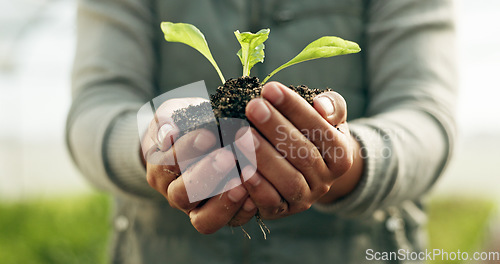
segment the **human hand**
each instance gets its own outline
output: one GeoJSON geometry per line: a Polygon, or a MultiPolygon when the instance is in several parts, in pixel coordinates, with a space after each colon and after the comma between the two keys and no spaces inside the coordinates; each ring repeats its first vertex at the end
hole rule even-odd
{"type": "Polygon", "coordinates": [[[205,100],[200,98],[169,99],[157,109],[154,120],[150,124],[147,134],[142,141],[143,149],[147,171],[147,180],[150,186],[162,194],[168,201],[171,206],[184,212],[188,215],[193,226],[201,233],[208,234],[216,231],[229,223],[237,212],[242,223],[250,220],[255,214],[257,210],[255,206],[248,197],[246,189],[242,186],[239,177],[228,180],[227,175],[235,172],[235,158],[230,148],[216,148],[217,138],[209,129],[199,129],[188,133],[178,138],[179,132],[171,117],[173,112],[178,109],[201,103],[205,100]],[[187,185],[192,193],[201,197],[209,197],[220,182],[226,181],[226,191],[219,195],[198,201],[190,200],[187,185]]]}
{"type": "MultiPolygon", "coordinates": [[[[253,140],[243,139],[236,141],[237,146],[244,154],[248,148],[256,152],[257,173],[253,173],[254,169],[249,166],[242,169],[242,175],[245,187],[263,219],[275,219],[301,212],[308,209],[313,203],[328,203],[352,191],[358,182],[362,167],[362,162],[359,156],[359,144],[351,137],[346,120],[347,110],[345,100],[336,92],[325,92],[315,98],[313,107],[297,94],[281,84],[276,82],[272,82],[265,85],[262,91],[263,98],[254,99],[247,105],[246,114],[255,127],[252,131],[253,140]],[[334,183],[339,183],[339,188],[331,188],[334,183]]],[[[237,213],[235,220],[240,219],[237,213]]]]}

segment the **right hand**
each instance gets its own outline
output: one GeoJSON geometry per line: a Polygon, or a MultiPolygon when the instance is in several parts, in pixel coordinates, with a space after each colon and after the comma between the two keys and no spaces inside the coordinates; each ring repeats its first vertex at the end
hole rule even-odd
{"type": "MultiPolygon", "coordinates": [[[[248,196],[248,192],[240,183],[240,179],[234,179],[225,184],[237,186],[219,195],[198,202],[190,202],[185,183],[191,183],[206,182],[209,178],[219,183],[235,166],[235,158],[232,152],[226,149],[215,147],[217,141],[215,135],[206,129],[199,129],[188,133],[177,139],[179,132],[171,117],[175,110],[192,105],[196,105],[207,100],[200,98],[186,98],[182,99],[172,99],[165,102],[158,108],[145,136],[142,140],[142,145],[147,171],[147,180],[150,186],[162,194],[168,201],[171,206],[184,212],[189,216],[192,224],[200,233],[207,234],[213,233],[228,224],[235,225],[241,225],[249,221],[257,212],[255,205],[248,196]],[[237,213],[238,222],[231,221],[237,213]]],[[[204,184],[198,185],[206,188],[190,189],[201,196],[207,195],[213,191],[209,184],[208,190],[204,184]]]]}

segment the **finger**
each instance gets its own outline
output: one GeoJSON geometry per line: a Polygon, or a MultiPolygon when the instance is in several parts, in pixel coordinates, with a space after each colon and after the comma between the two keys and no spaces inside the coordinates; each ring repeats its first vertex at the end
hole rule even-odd
{"type": "Polygon", "coordinates": [[[173,121],[172,116],[174,112],[179,109],[185,108],[191,105],[196,105],[208,100],[196,97],[190,97],[188,98],[177,98],[168,100],[163,103],[159,106],[155,112],[154,118],[151,122],[149,127],[148,132],[149,137],[153,140],[162,151],[166,151],[173,143],[177,138],[179,134],[179,130],[173,121]]]}
{"type": "MultiPolygon", "coordinates": [[[[271,82],[263,88],[263,96],[269,100],[277,110],[293,124],[309,140],[318,148],[320,156],[324,159],[328,168],[335,170],[337,160],[342,157],[337,154],[343,154],[343,149],[348,139],[343,132],[340,131],[340,127],[346,124],[346,115],[345,102],[339,94],[334,92],[326,92],[322,94],[325,98],[320,97],[316,97],[315,102],[315,108],[313,107],[299,95],[290,89],[277,82],[271,82]],[[335,124],[336,127],[329,123],[316,109],[325,99],[329,103],[331,108],[333,109],[333,104],[331,104],[329,98],[333,98],[338,101],[336,109],[329,116],[329,120],[339,120],[343,123],[335,124]]],[[[286,139],[294,139],[294,135],[285,131],[280,131],[282,142],[286,139]]],[[[344,132],[349,132],[343,127],[344,132]]],[[[331,110],[327,109],[324,113],[331,110]]],[[[313,151],[312,154],[318,154],[313,151]]],[[[335,176],[341,176],[336,174],[335,176]]]]}
{"type": "Polygon", "coordinates": [[[313,103],[316,110],[332,125],[336,126],[340,124],[345,123],[347,119],[347,105],[344,99],[341,95],[337,93],[332,91],[328,91],[321,94],[315,97],[313,103]]]}
{"type": "Polygon", "coordinates": [[[347,121],[347,105],[343,97],[339,94],[332,91],[328,91],[317,96],[314,100],[314,107],[330,124],[334,126],[339,133],[334,133],[337,144],[332,148],[331,146],[332,151],[323,150],[323,156],[334,176],[339,177],[345,173],[352,165],[353,154],[350,150],[350,148],[344,147],[349,145],[350,133],[347,121]]]}
{"type": "MultiPolygon", "coordinates": [[[[219,196],[211,197],[202,207],[195,208],[188,213],[192,224],[201,234],[210,234],[215,232],[230,222],[240,210],[248,195],[246,190],[240,183],[240,185],[219,196]]],[[[238,184],[237,179],[233,179],[233,182],[228,182],[229,185],[238,184]]],[[[246,218],[251,219],[247,214],[246,218]]]]}
{"type": "Polygon", "coordinates": [[[199,130],[192,131],[183,136],[176,142],[173,147],[164,152],[158,149],[154,146],[148,151],[146,153],[146,162],[156,165],[162,165],[171,166],[167,168],[177,173],[179,173],[192,163],[194,158],[198,157],[206,153],[216,145],[217,140],[214,134],[208,130],[204,129],[197,129],[199,130]],[[182,165],[179,168],[178,165],[182,165]]]}
{"type": "Polygon", "coordinates": [[[254,176],[255,167],[249,165],[245,167],[242,172],[242,178],[247,189],[259,209],[262,216],[267,219],[272,218],[278,218],[282,215],[288,213],[288,206],[291,212],[303,211],[303,203],[309,200],[311,193],[309,185],[304,176],[283,157],[270,143],[265,140],[253,129],[251,131],[253,139],[245,132],[245,136],[236,141],[237,148],[240,149],[245,156],[253,154],[254,150],[257,161],[257,169],[259,173],[254,176]],[[247,148],[251,143],[253,147],[247,148]]]}
{"type": "Polygon", "coordinates": [[[224,149],[219,149],[206,156],[198,162],[194,164],[178,178],[172,181],[167,190],[167,199],[172,207],[179,209],[187,213],[198,205],[201,200],[208,198],[224,190],[216,189],[224,182],[228,183],[232,178],[240,181],[239,176],[236,170],[234,156],[230,150],[224,149]]]}
{"type": "Polygon", "coordinates": [[[170,183],[179,176],[182,170],[185,170],[184,166],[188,166],[190,162],[194,162],[194,158],[198,157],[208,152],[214,145],[216,141],[215,136],[207,130],[200,129],[191,132],[183,136],[176,142],[175,147],[170,149],[166,152],[162,152],[153,146],[151,150],[146,153],[147,167],[147,180],[149,185],[166,197],[168,197],[167,190],[170,183]],[[179,167],[179,161],[183,165],[179,167]]]}
{"type": "Polygon", "coordinates": [[[259,213],[263,219],[277,219],[291,213],[289,204],[281,196],[273,185],[257,171],[249,165],[242,170],[242,177],[245,177],[244,185],[253,201],[258,209],[259,213]]]}
{"type": "Polygon", "coordinates": [[[167,199],[167,189],[170,184],[173,180],[179,176],[178,174],[172,171],[166,166],[162,166],[156,165],[149,163],[146,164],[147,174],[147,181],[150,186],[160,193],[167,199]]]}
{"type": "MultiPolygon", "coordinates": [[[[327,167],[318,148],[310,141],[285,117],[268,102],[262,98],[257,98],[250,101],[247,106],[246,111],[248,118],[267,140],[299,171],[304,175],[311,189],[315,189],[323,184],[322,176],[326,175],[328,171],[327,167]]],[[[262,165],[258,163],[258,169],[262,165]]]]}
{"type": "MultiPolygon", "coordinates": [[[[310,105],[307,101],[294,91],[283,85],[277,82],[270,82],[263,87],[262,92],[263,97],[269,101],[273,106],[295,126],[310,138],[311,141],[315,143],[315,139],[309,135],[314,135],[312,132],[318,131],[322,133],[331,129],[331,126],[336,124],[331,124],[320,115],[318,115],[318,111],[310,105]]],[[[333,109],[332,107],[332,112],[336,112],[333,109]]]]}
{"type": "MultiPolygon", "coordinates": [[[[241,138],[235,142],[238,149],[240,149],[245,156],[251,154],[246,146],[253,143],[254,147],[250,151],[255,151],[256,161],[256,168],[270,183],[273,188],[276,188],[280,196],[291,203],[298,202],[310,194],[308,183],[300,171],[299,171],[286,159],[279,152],[281,145],[276,148],[274,147],[261,136],[260,136],[256,130],[252,128],[250,131],[253,138],[247,137],[241,138]]],[[[247,174],[244,174],[242,178],[244,182],[249,180],[250,171],[247,171],[253,166],[245,166],[247,174]]]]}
{"type": "MultiPolygon", "coordinates": [[[[267,155],[256,154],[256,151],[260,144],[256,135],[256,131],[247,127],[237,130],[235,143],[237,148],[247,159],[250,163],[242,163],[241,159],[238,161],[241,168],[244,168],[242,172],[242,179],[247,189],[252,191],[253,199],[255,199],[261,215],[265,219],[275,219],[288,212],[288,205],[273,185],[266,179],[259,175],[255,175],[257,164],[257,158],[260,158],[259,165],[263,162],[270,162],[275,164],[278,171],[286,171],[281,168],[280,165],[287,167],[291,171],[296,171],[288,162],[281,164],[285,160],[279,153],[274,152],[273,162],[268,157],[268,153],[264,153],[267,155]]],[[[276,170],[264,165],[259,167],[266,172],[270,170],[274,175],[276,170]]],[[[244,220],[237,219],[233,221],[237,223],[243,222],[247,219],[241,216],[244,220]]],[[[304,184],[307,185],[307,183],[301,174],[300,177],[304,184]]],[[[289,195],[285,194],[288,198],[297,195],[293,193],[289,195]]],[[[283,190],[292,190],[284,185],[283,190]]],[[[277,179],[281,177],[277,175],[273,178],[277,179]]],[[[275,186],[279,186],[281,182],[277,182],[275,186]]],[[[271,178],[272,175],[267,175],[271,178]]]]}
{"type": "Polygon", "coordinates": [[[247,197],[245,201],[242,206],[236,214],[230,221],[228,224],[230,226],[241,226],[245,224],[253,218],[257,212],[257,208],[255,204],[250,197],[247,197]]]}
{"type": "Polygon", "coordinates": [[[179,130],[176,125],[172,122],[171,123],[167,123],[163,124],[158,128],[156,136],[152,137],[160,150],[165,151],[167,150],[173,145],[179,134],[179,130]]]}

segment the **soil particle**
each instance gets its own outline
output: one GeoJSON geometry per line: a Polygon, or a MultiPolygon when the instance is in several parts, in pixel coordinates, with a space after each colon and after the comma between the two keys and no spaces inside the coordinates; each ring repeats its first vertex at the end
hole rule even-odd
{"type": "MultiPolygon", "coordinates": [[[[208,123],[219,122],[213,119],[215,115],[216,119],[225,118],[236,118],[246,120],[245,109],[248,102],[252,99],[260,96],[262,87],[258,78],[254,77],[241,77],[227,80],[225,84],[217,88],[215,94],[210,96],[210,102],[205,102],[199,105],[189,107],[178,110],[173,113],[173,120],[179,129],[183,134],[196,129],[206,127],[208,123]]],[[[324,90],[318,89],[311,89],[304,85],[295,86],[291,85],[289,88],[301,95],[306,101],[312,105],[314,97],[323,92],[331,90],[329,89],[324,90]]]]}

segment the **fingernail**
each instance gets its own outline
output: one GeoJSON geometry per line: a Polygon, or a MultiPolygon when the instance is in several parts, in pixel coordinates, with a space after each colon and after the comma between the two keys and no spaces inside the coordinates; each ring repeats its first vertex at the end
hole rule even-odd
{"type": "Polygon", "coordinates": [[[196,137],[193,143],[194,147],[199,150],[202,151],[208,150],[210,148],[215,144],[215,139],[213,135],[209,132],[204,130],[201,130],[199,134],[196,137]]]}
{"type": "Polygon", "coordinates": [[[263,96],[274,105],[278,105],[283,101],[284,95],[282,91],[278,86],[278,85],[274,83],[269,83],[264,91],[263,96]]]}
{"type": "Polygon", "coordinates": [[[256,170],[253,166],[252,166],[249,165],[244,168],[243,169],[241,173],[242,173],[242,175],[243,181],[247,181],[255,174],[256,170]]]}
{"type": "Polygon", "coordinates": [[[267,105],[265,104],[263,99],[259,98],[255,99],[254,98],[253,108],[250,113],[254,118],[256,121],[262,124],[269,120],[271,116],[271,113],[267,105]]]}
{"type": "Polygon", "coordinates": [[[248,212],[249,212],[253,211],[256,207],[255,203],[250,199],[247,199],[244,204],[243,207],[244,210],[248,212]]]}
{"type": "Polygon", "coordinates": [[[162,144],[164,140],[168,135],[168,133],[172,131],[174,128],[173,126],[167,123],[160,127],[159,131],[158,132],[157,138],[159,143],[162,144]]]}
{"type": "Polygon", "coordinates": [[[232,189],[228,192],[228,197],[232,202],[236,203],[240,201],[246,194],[246,189],[240,186],[237,187],[232,189]]]}
{"type": "Polygon", "coordinates": [[[224,173],[228,171],[235,165],[234,156],[228,152],[226,151],[221,151],[215,156],[215,160],[213,164],[214,169],[218,171],[219,172],[224,173]]]}
{"type": "Polygon", "coordinates": [[[321,97],[319,97],[315,100],[319,105],[322,109],[323,108],[326,114],[326,116],[330,116],[333,115],[335,109],[333,103],[331,99],[325,96],[321,97]]]}
{"type": "Polygon", "coordinates": [[[254,151],[259,147],[260,143],[254,133],[250,130],[249,130],[239,138],[236,141],[237,145],[242,148],[248,151],[254,151]]]}
{"type": "MultiPolygon", "coordinates": [[[[257,175],[259,174],[254,170],[251,175],[247,175],[247,178],[244,177],[246,176],[243,176],[249,184],[255,187],[257,187],[261,182],[261,176],[257,175]]],[[[246,172],[250,174],[250,171],[246,172]]],[[[242,173],[244,173],[243,171],[242,173]]]]}

